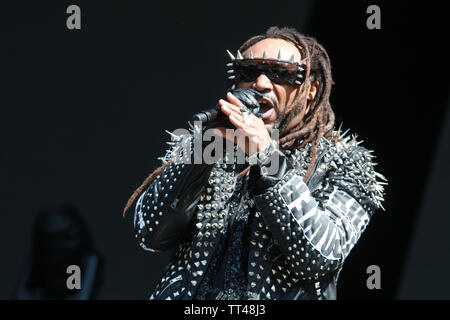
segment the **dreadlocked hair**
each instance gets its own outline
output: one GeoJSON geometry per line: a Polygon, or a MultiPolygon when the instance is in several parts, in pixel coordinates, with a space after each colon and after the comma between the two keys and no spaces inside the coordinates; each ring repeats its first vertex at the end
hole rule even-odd
{"type": "MultiPolygon", "coordinates": [[[[303,35],[293,28],[286,27],[282,28],[275,26],[269,28],[265,34],[258,35],[249,39],[240,47],[239,51],[244,52],[253,45],[265,39],[282,39],[294,44],[300,52],[303,60],[306,56],[306,71],[304,82],[301,87],[293,107],[284,114],[280,114],[276,122],[280,133],[279,145],[282,150],[294,150],[303,147],[311,142],[310,156],[311,160],[306,173],[303,178],[305,182],[312,172],[314,164],[317,159],[317,153],[320,140],[323,136],[330,140],[333,136],[332,130],[335,122],[335,116],[330,104],[329,100],[331,88],[334,83],[332,79],[330,58],[324,48],[315,38],[303,35]],[[314,81],[318,82],[317,92],[314,98],[310,103],[308,112],[308,103],[307,98],[311,85],[314,81]]],[[[237,176],[242,178],[249,169],[248,167],[237,176]]]]}
{"type": "MultiPolygon", "coordinates": [[[[293,107],[277,119],[277,126],[280,132],[279,144],[282,150],[295,150],[311,143],[310,154],[311,161],[303,178],[305,182],[311,174],[317,157],[319,143],[322,137],[338,139],[332,132],[335,120],[335,116],[329,101],[331,87],[334,83],[332,79],[330,59],[324,47],[312,37],[303,35],[293,28],[269,27],[265,34],[258,35],[249,39],[240,47],[239,51],[244,52],[256,43],[265,39],[282,39],[294,44],[301,53],[302,59],[307,56],[305,78],[293,107]],[[307,98],[311,85],[314,81],[318,81],[318,87],[315,97],[311,102],[307,113],[307,98]]],[[[123,212],[123,216],[137,197],[151,181],[159,175],[171,162],[168,162],[154,170],[134,192],[127,202],[123,212]]],[[[250,170],[249,166],[238,174],[237,178],[243,177],[250,170]]]]}
{"type": "Polygon", "coordinates": [[[159,167],[152,172],[143,182],[133,193],[128,200],[125,207],[123,211],[123,215],[124,217],[126,213],[135,200],[142,192],[148,184],[160,174],[172,161],[173,160],[169,160],[159,167]]]}

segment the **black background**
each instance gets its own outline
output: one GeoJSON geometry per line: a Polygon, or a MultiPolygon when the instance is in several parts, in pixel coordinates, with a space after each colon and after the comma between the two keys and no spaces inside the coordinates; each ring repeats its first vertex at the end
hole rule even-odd
{"type": "MultiPolygon", "coordinates": [[[[393,299],[397,296],[416,221],[446,110],[448,91],[446,55],[441,47],[446,41],[446,28],[442,27],[442,9],[430,4],[421,6],[407,2],[269,1],[241,2],[172,1],[168,2],[57,1],[51,2],[0,2],[1,77],[0,116],[1,143],[0,170],[2,209],[0,228],[1,257],[0,278],[0,298],[9,299],[31,247],[31,230],[36,212],[44,207],[64,203],[76,205],[88,224],[98,249],[105,259],[105,273],[99,299],[143,299],[152,292],[171,253],[153,254],[141,250],[135,241],[132,225],[132,209],[124,219],[120,213],[130,194],[159,163],[156,158],[164,153],[168,137],[163,131],[184,127],[194,112],[214,105],[224,92],[227,57],[225,50],[235,51],[242,42],[274,25],[295,27],[302,32],[317,38],[327,49],[333,65],[334,87],[331,101],[339,122],[352,133],[357,133],[367,148],[375,150],[379,171],[389,179],[384,212],[378,212],[347,260],[340,279],[338,296],[343,299],[393,299]],[[68,30],[66,8],[71,4],[80,5],[82,17],[82,30],[68,30]],[[373,264],[380,266],[382,274],[382,290],[368,290],[366,268],[373,264]],[[372,3],[381,7],[381,30],[368,30],[366,9],[372,3]]],[[[440,243],[441,247],[429,248],[449,261],[447,243],[440,243]]],[[[419,289],[416,294],[420,298],[430,297],[419,289]]]]}

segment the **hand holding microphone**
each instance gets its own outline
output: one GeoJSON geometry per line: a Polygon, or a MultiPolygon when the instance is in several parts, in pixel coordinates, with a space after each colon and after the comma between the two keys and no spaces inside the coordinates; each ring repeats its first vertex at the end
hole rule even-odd
{"type": "MultiPolygon", "coordinates": [[[[228,117],[222,112],[219,104],[214,108],[202,111],[196,114],[192,117],[192,121],[201,121],[203,125],[208,128],[221,127],[236,129],[235,125],[230,122],[228,117]]],[[[229,90],[244,106],[248,110],[242,109],[248,112],[249,111],[257,117],[261,119],[260,106],[258,100],[264,96],[261,93],[253,89],[247,88],[249,89],[237,89],[229,90]]]]}
{"type": "Polygon", "coordinates": [[[261,150],[269,145],[272,141],[270,134],[263,121],[258,100],[264,97],[261,93],[252,89],[238,89],[227,92],[227,98],[220,100],[218,105],[213,109],[204,111],[194,116],[194,121],[201,121],[205,127],[214,128],[215,134],[233,142],[249,156],[261,150]],[[234,129],[232,136],[229,136],[228,129],[234,129]]]}

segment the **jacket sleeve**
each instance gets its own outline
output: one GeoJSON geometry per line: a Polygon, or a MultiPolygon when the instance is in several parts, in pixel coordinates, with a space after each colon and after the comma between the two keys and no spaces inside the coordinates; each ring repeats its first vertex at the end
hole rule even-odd
{"type": "Polygon", "coordinates": [[[279,163],[279,170],[271,175],[262,174],[264,165],[252,167],[250,175],[254,182],[254,197],[256,205],[280,249],[285,254],[288,265],[299,278],[305,279],[318,278],[339,269],[366,227],[374,210],[381,206],[383,186],[374,178],[382,176],[374,171],[371,161],[372,155],[365,149],[356,145],[342,152],[345,154],[334,158],[339,159],[340,165],[333,161],[329,162],[330,169],[322,177],[320,192],[312,191],[303,180],[305,169],[298,165],[289,165],[287,158],[281,151],[275,149],[279,163]]]}
{"type": "Polygon", "coordinates": [[[145,250],[156,252],[162,251],[172,248],[180,242],[188,230],[195,208],[211,170],[211,166],[204,163],[198,164],[194,163],[194,135],[172,136],[175,140],[168,143],[173,146],[161,160],[165,163],[171,163],[156,177],[142,194],[136,204],[134,220],[135,235],[141,247],[145,250]]]}

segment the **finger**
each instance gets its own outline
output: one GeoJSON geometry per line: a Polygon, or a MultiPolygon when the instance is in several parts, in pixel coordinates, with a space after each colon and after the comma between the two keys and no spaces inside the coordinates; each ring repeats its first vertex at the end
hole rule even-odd
{"type": "Polygon", "coordinates": [[[243,103],[236,97],[230,92],[228,92],[227,95],[228,101],[233,104],[239,107],[243,105],[243,103]]]}
{"type": "Polygon", "coordinates": [[[232,110],[236,112],[240,112],[240,106],[237,106],[225,100],[221,99],[219,101],[219,105],[222,106],[224,105],[228,107],[232,110]]]}
{"type": "Polygon", "coordinates": [[[254,117],[251,113],[250,115],[245,113],[242,120],[247,129],[251,129],[251,128],[255,127],[256,123],[255,122],[256,117],[254,117]]]}
{"type": "Polygon", "coordinates": [[[230,122],[237,128],[243,130],[246,126],[243,121],[239,119],[233,115],[230,115],[229,118],[230,122]]]}
{"type": "Polygon", "coordinates": [[[242,120],[242,114],[238,112],[233,110],[226,105],[223,105],[221,108],[222,112],[226,115],[228,116],[232,115],[236,117],[237,118],[242,120]]]}

